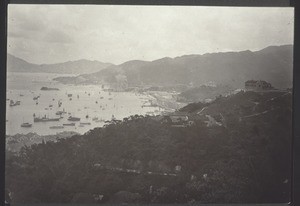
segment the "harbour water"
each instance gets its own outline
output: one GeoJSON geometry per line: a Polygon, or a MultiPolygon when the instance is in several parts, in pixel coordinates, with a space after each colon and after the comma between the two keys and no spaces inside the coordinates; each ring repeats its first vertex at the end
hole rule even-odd
{"type": "Polygon", "coordinates": [[[158,107],[141,107],[148,101],[150,97],[139,93],[129,92],[110,92],[106,91],[99,85],[64,85],[52,80],[54,78],[62,74],[34,73],[16,73],[8,72],[7,78],[6,125],[6,135],[22,134],[26,134],[30,132],[34,132],[40,135],[56,134],[57,132],[68,131],[74,131],[82,134],[93,128],[103,126],[105,122],[113,118],[120,120],[131,115],[159,114],[162,110],[158,107]],[[61,117],[60,121],[42,122],[33,122],[34,116],[41,118],[45,116],[49,118],[56,118],[61,117]],[[69,116],[79,117],[81,121],[75,122],[75,126],[64,126],[64,128],[54,127],[52,126],[60,126],[71,122],[67,120],[69,116]],[[20,105],[14,106],[10,106],[10,100],[16,101],[20,101],[20,105]],[[21,127],[21,124],[26,122],[31,123],[33,127],[21,127]],[[41,90],[42,87],[57,88],[60,90],[41,90]],[[66,113],[59,115],[55,114],[59,111],[65,111],[66,113]],[[39,96],[36,100],[33,99],[39,96]],[[59,101],[62,104],[59,106],[59,101]]]}

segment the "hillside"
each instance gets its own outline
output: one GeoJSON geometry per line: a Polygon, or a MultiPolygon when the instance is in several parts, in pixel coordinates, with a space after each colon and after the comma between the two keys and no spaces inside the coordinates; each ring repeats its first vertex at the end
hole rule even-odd
{"type": "Polygon", "coordinates": [[[95,83],[99,82],[116,83],[121,80],[117,77],[122,75],[121,82],[125,79],[129,86],[137,86],[150,85],[154,86],[187,85],[192,85],[196,87],[211,81],[215,82],[218,84],[228,85],[234,88],[243,88],[244,82],[250,79],[259,79],[267,81],[277,88],[286,88],[292,86],[293,52],[293,45],[285,45],[283,46],[273,46],[254,52],[250,51],[232,52],[212,53],[201,55],[189,55],[173,58],[164,58],[149,62],[145,61],[134,61],[126,62],[120,65],[115,65],[96,73],[88,75],[80,76],[81,82],[88,83],[95,83]]]}
{"type": "Polygon", "coordinates": [[[112,65],[112,64],[108,63],[104,63],[97,61],[91,61],[82,59],[82,60],[63,62],[65,63],[51,64],[45,64],[39,65],[30,63],[26,61],[16,57],[8,53],[7,58],[7,71],[10,72],[43,72],[48,73],[69,74],[79,74],[92,73],[97,72],[112,65]]]}
{"type": "Polygon", "coordinates": [[[159,116],[154,117],[134,115],[121,121],[112,122],[101,128],[96,128],[83,135],[76,135],[67,139],[62,139],[55,143],[51,142],[37,144],[21,149],[19,156],[8,156],[6,162],[6,182],[7,188],[14,193],[12,203],[37,203],[41,202],[64,203],[68,202],[77,203],[178,203],[194,202],[199,203],[273,203],[290,202],[290,184],[292,121],[292,96],[290,92],[267,92],[263,93],[249,92],[241,92],[234,95],[218,98],[210,103],[194,103],[183,108],[177,113],[188,115],[189,120],[194,122],[189,126],[179,127],[165,121],[165,117],[159,116]]]}
{"type": "Polygon", "coordinates": [[[232,88],[228,86],[224,85],[209,86],[207,85],[201,85],[201,86],[189,89],[188,89],[185,91],[184,91],[178,95],[178,100],[185,102],[197,102],[207,100],[214,100],[217,96],[222,95],[223,95],[232,91],[232,88]]]}

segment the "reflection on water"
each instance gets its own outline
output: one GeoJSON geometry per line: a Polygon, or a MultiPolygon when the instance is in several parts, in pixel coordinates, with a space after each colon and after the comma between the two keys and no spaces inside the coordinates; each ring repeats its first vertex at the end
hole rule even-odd
{"type": "Polygon", "coordinates": [[[51,80],[58,74],[24,73],[8,73],[7,82],[6,134],[12,135],[18,133],[22,133],[35,132],[40,135],[53,134],[63,131],[75,131],[80,133],[84,133],[93,128],[103,126],[105,120],[111,120],[112,116],[120,120],[128,116],[136,114],[144,115],[159,110],[157,107],[141,107],[148,97],[130,92],[107,92],[102,89],[100,85],[63,85],[51,80]],[[62,117],[59,121],[51,122],[33,122],[34,115],[40,117],[46,116],[50,118],[55,118],[62,117]],[[67,120],[69,116],[79,117],[81,121],[75,122],[75,126],[53,127],[56,129],[50,129],[50,127],[71,123],[67,120]],[[40,90],[42,86],[60,89],[57,91],[44,91],[40,90]],[[19,106],[9,106],[10,100],[21,102],[19,106]],[[32,123],[32,127],[20,127],[23,122],[32,123]],[[55,114],[59,111],[65,111],[66,113],[59,115],[55,114]],[[38,99],[34,98],[40,96],[38,99]]]}

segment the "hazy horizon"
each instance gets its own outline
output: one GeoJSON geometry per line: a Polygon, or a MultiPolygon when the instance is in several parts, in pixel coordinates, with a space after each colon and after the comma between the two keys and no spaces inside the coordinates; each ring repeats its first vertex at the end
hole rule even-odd
{"type": "Polygon", "coordinates": [[[294,8],[288,8],[213,7],[191,6],[130,6],[108,5],[9,5],[8,12],[8,53],[34,64],[51,64],[84,59],[119,64],[131,60],[139,60],[150,61],[166,57],[172,58],[184,55],[246,50],[257,51],[269,46],[293,44],[294,8]]]}
{"type": "MultiPolygon", "coordinates": [[[[172,58],[172,59],[184,56],[191,55],[202,55],[216,53],[236,52],[241,52],[246,51],[248,50],[242,50],[238,51],[228,51],[216,52],[212,52],[200,54],[184,54],[180,56],[177,56],[173,57],[167,56],[161,57],[156,59],[148,60],[132,59],[124,62],[122,62],[118,64],[113,64],[116,65],[120,65],[129,61],[147,61],[149,62],[165,58],[172,58]]],[[[100,60],[96,60],[80,58],[81,59],[73,59],[67,60],[63,62],[45,63],[41,63],[36,65],[44,65],[59,64],[68,62],[85,61],[83,60],[90,61],[96,61],[104,63],[112,64],[114,63],[108,62],[104,62],[100,60]]],[[[272,46],[279,46],[277,47],[284,46],[293,46],[293,44],[285,44],[283,45],[272,45],[256,50],[251,50],[249,51],[254,52],[259,51],[272,46]]],[[[12,55],[17,58],[19,58],[29,63],[36,64],[34,63],[33,63],[17,56],[13,54],[9,53],[6,53],[12,55]]]]}

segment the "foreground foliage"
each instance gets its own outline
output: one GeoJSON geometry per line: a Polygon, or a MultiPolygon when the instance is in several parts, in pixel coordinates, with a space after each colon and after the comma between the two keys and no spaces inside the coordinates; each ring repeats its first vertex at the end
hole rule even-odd
{"type": "Polygon", "coordinates": [[[8,154],[6,162],[6,188],[12,192],[12,202],[40,202],[55,203],[62,202],[91,203],[95,202],[176,203],[194,202],[209,203],[232,203],[239,202],[260,203],[289,202],[290,191],[291,147],[292,124],[291,119],[291,94],[279,93],[270,94],[246,93],[242,92],[230,97],[221,97],[209,104],[193,104],[183,109],[193,117],[195,124],[189,127],[173,127],[169,124],[161,123],[160,118],[144,117],[136,115],[91,131],[83,135],[76,135],[67,139],[61,139],[57,142],[45,142],[22,148],[19,154],[8,154]],[[207,127],[204,121],[195,114],[205,106],[212,116],[222,112],[224,118],[222,126],[207,127]],[[259,115],[247,118],[241,118],[255,112],[259,115]],[[246,103],[250,101],[259,103],[254,105],[246,103]],[[123,172],[127,169],[139,172],[123,172]],[[113,168],[124,168],[122,172],[113,168]]]}

